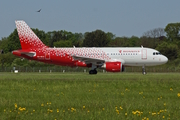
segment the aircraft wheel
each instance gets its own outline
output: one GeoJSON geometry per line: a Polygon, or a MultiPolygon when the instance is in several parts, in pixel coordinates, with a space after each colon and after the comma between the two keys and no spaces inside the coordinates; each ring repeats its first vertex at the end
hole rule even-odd
{"type": "Polygon", "coordinates": [[[91,70],[90,69],[89,74],[97,74],[97,71],[95,70],[91,70]]]}
{"type": "Polygon", "coordinates": [[[147,74],[145,70],[145,68],[142,69],[142,74],[145,75],[147,74]]]}

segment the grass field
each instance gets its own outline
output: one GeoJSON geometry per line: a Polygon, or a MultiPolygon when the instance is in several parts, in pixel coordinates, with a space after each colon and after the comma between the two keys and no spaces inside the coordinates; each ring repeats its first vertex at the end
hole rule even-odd
{"type": "Polygon", "coordinates": [[[31,120],[50,119],[54,120],[75,119],[79,120],[90,119],[105,119],[109,120],[113,119],[146,120],[179,119],[180,117],[180,73],[148,73],[147,75],[143,75],[140,73],[102,73],[95,75],[88,75],[88,73],[20,73],[16,74],[12,73],[0,73],[0,120],[9,119],[26,119],[31,120]]]}

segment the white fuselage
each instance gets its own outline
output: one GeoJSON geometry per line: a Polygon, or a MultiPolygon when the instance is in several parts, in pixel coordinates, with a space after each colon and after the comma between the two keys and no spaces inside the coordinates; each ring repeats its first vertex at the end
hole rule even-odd
{"type": "Polygon", "coordinates": [[[70,56],[78,56],[84,58],[90,59],[90,62],[96,64],[96,58],[98,63],[98,60],[103,60],[106,62],[114,62],[118,61],[122,63],[123,65],[128,66],[147,66],[160,65],[166,63],[168,60],[168,58],[160,53],[160,52],[154,49],[141,47],[102,47],[97,48],[93,47],[94,48],[54,48],[50,48],[51,50],[53,49],[52,53],[56,56],[60,56],[59,57],[60,60],[64,53],[69,55],[70,56]],[[91,60],[92,59],[94,59],[95,60],[91,60]]]}
{"type": "Polygon", "coordinates": [[[110,57],[112,61],[122,61],[122,64],[124,61],[124,65],[127,66],[143,66],[141,65],[149,66],[158,65],[166,63],[168,60],[169,59],[165,56],[160,54],[157,50],[149,48],[137,47],[126,47],[124,48],[101,48],[107,55],[108,56],[110,57]]]}

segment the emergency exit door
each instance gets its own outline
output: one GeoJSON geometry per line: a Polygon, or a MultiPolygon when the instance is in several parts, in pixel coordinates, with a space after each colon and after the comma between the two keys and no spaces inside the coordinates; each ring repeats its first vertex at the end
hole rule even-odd
{"type": "Polygon", "coordinates": [[[147,59],[147,49],[142,49],[142,59],[147,59]]]}

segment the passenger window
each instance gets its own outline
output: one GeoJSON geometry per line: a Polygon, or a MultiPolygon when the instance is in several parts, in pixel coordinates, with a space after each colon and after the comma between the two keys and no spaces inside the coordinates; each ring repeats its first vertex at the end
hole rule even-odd
{"type": "Polygon", "coordinates": [[[158,55],[158,52],[156,52],[156,55],[158,55]]]}
{"type": "Polygon", "coordinates": [[[155,55],[155,52],[153,52],[153,55],[155,55]]]}

